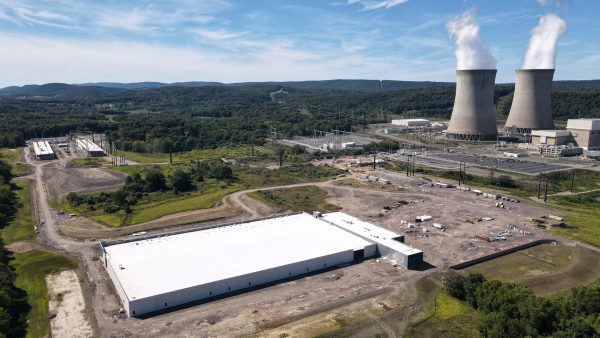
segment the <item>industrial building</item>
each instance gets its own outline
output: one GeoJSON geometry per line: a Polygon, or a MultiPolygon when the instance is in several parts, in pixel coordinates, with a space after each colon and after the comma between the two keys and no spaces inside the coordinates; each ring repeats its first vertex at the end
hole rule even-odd
{"type": "Polygon", "coordinates": [[[48,141],[34,141],[33,143],[33,147],[35,158],[38,160],[51,160],[56,158],[56,156],[48,141]]]}
{"type": "Polygon", "coordinates": [[[587,150],[591,150],[600,149],[600,119],[593,119],[590,118],[586,119],[568,119],[567,124],[566,130],[570,132],[574,140],[577,144],[580,147],[587,150]]]}
{"type": "Polygon", "coordinates": [[[87,156],[92,157],[98,157],[105,156],[105,153],[103,149],[93,142],[89,140],[85,139],[77,139],[76,142],[77,147],[85,152],[87,156]]]}
{"type": "Polygon", "coordinates": [[[447,138],[458,140],[495,140],[497,136],[496,113],[494,105],[494,89],[496,72],[495,68],[485,70],[457,70],[456,73],[457,78],[455,100],[451,117],[446,134],[447,138]]]}
{"type": "Polygon", "coordinates": [[[300,145],[311,151],[329,152],[358,148],[371,143],[379,143],[381,140],[357,133],[335,130],[331,132],[315,131],[313,137],[302,137],[300,136],[284,140],[283,141],[291,145],[300,145]]]}
{"type": "Polygon", "coordinates": [[[531,133],[531,143],[535,145],[552,145],[556,146],[561,145],[565,145],[572,142],[572,136],[570,132],[566,130],[532,130],[531,133]]]}
{"type": "Polygon", "coordinates": [[[421,127],[425,127],[430,125],[430,121],[425,119],[393,119],[392,121],[391,119],[391,124],[401,126],[408,128],[421,127]]]}
{"type": "Polygon", "coordinates": [[[529,134],[533,130],[546,129],[546,130],[554,128],[551,101],[552,84],[554,69],[520,69],[516,71],[515,89],[511,108],[505,126],[505,130],[509,131],[514,129],[516,133],[523,134],[529,134]]]}
{"type": "Polygon", "coordinates": [[[305,274],[362,260],[379,254],[398,265],[410,267],[421,262],[424,253],[401,243],[403,236],[341,213],[324,214],[317,218],[305,213],[301,213],[243,223],[119,243],[101,243],[104,264],[113,282],[128,316],[138,316],[205,299],[305,274]]]}

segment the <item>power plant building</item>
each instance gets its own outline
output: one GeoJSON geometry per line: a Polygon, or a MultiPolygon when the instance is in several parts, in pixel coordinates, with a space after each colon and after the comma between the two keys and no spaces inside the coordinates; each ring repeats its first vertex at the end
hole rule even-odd
{"type": "Polygon", "coordinates": [[[511,130],[514,126],[518,134],[529,134],[533,130],[549,130],[554,128],[551,100],[552,85],[554,69],[520,69],[516,71],[515,89],[511,108],[505,126],[505,130],[511,130]]]}
{"type": "Polygon", "coordinates": [[[565,145],[572,142],[571,132],[564,130],[532,130],[531,133],[531,138],[532,144],[539,145],[553,145],[551,146],[565,145]]]}
{"type": "Polygon", "coordinates": [[[408,128],[422,127],[426,127],[430,125],[431,124],[429,120],[425,119],[393,119],[392,121],[391,119],[391,124],[401,126],[408,128]]]}
{"type": "Polygon", "coordinates": [[[92,157],[100,157],[105,156],[105,153],[103,149],[93,142],[89,140],[85,139],[77,139],[76,142],[77,147],[85,152],[87,156],[92,157]]]}
{"type": "Polygon", "coordinates": [[[35,158],[38,160],[51,160],[56,158],[56,156],[48,141],[34,141],[33,143],[33,147],[35,158]]]}
{"type": "Polygon", "coordinates": [[[452,114],[446,134],[447,138],[458,140],[495,140],[497,136],[496,113],[494,105],[494,90],[496,71],[495,69],[478,70],[456,70],[456,91],[454,104],[452,114]]]}
{"type": "MultiPolygon", "coordinates": [[[[176,234],[112,244],[102,241],[103,260],[128,316],[138,316],[201,300],[234,292],[358,261],[375,256],[380,252],[384,258],[389,257],[418,254],[406,265],[417,264],[423,253],[407,246],[398,241],[402,236],[341,213],[325,214],[320,217],[314,217],[305,213],[291,215],[176,234]],[[359,228],[369,224],[370,231],[381,234],[386,239],[369,237],[359,228]],[[394,249],[402,252],[393,253],[394,249]]],[[[396,258],[403,264],[401,258],[396,258]]]]}
{"type": "Polygon", "coordinates": [[[600,119],[569,119],[567,122],[567,126],[566,128],[571,134],[578,146],[586,150],[591,150],[600,149],[600,119]]]}

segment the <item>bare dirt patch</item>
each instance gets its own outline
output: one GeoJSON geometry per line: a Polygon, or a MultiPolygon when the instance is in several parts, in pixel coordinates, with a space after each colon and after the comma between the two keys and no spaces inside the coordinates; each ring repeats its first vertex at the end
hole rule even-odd
{"type": "Polygon", "coordinates": [[[49,314],[55,317],[50,320],[52,337],[93,337],[93,331],[90,324],[84,315],[85,306],[82,292],[77,275],[74,271],[64,271],[58,274],[51,274],[46,277],[46,281],[50,298],[49,305],[49,314]]]}
{"type": "Polygon", "coordinates": [[[57,163],[45,167],[43,179],[48,190],[52,198],[61,198],[71,192],[95,192],[118,188],[124,184],[126,178],[126,174],[101,168],[84,168],[72,167],[64,168],[57,163]]]}

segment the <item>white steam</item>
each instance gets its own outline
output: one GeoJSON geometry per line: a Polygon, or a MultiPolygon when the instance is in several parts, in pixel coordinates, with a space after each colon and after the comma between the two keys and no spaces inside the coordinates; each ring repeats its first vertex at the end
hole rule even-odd
{"type": "Polygon", "coordinates": [[[524,60],[523,69],[555,69],[556,48],[558,38],[566,32],[567,25],[565,21],[555,14],[550,13],[541,17],[537,26],[532,30],[528,48],[524,60]]]}
{"type": "Polygon", "coordinates": [[[496,69],[497,62],[486,45],[481,40],[479,34],[479,27],[476,22],[474,12],[470,10],[468,10],[447,23],[446,27],[450,36],[455,42],[455,54],[457,61],[457,69],[461,70],[480,69],[496,69]]]}

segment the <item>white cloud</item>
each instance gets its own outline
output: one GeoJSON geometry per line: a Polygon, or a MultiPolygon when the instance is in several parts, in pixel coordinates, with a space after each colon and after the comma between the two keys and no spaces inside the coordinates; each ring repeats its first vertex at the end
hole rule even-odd
{"type": "Polygon", "coordinates": [[[340,78],[396,79],[409,80],[452,80],[453,68],[451,62],[407,62],[396,56],[385,56],[369,57],[337,50],[311,51],[305,48],[296,47],[291,40],[254,40],[232,39],[237,48],[248,48],[240,53],[218,53],[214,48],[204,49],[185,47],[171,47],[157,44],[69,39],[55,39],[0,33],[0,46],[11,46],[0,50],[0,69],[10,69],[0,80],[0,86],[55,82],[78,83],[106,81],[113,82],[161,81],[166,82],[189,81],[194,80],[231,82],[260,81],[309,80],[340,78]]]}
{"type": "Polygon", "coordinates": [[[241,36],[245,34],[245,32],[234,32],[228,31],[224,29],[219,30],[199,29],[195,29],[190,31],[192,32],[201,38],[214,41],[230,40],[241,36]]]}
{"type": "Polygon", "coordinates": [[[347,0],[346,4],[348,5],[359,4],[363,6],[363,10],[372,10],[386,8],[391,8],[396,6],[407,2],[409,0],[347,0]]]}
{"type": "Polygon", "coordinates": [[[537,0],[540,5],[543,6],[547,6],[549,4],[549,0],[537,0]]]}

